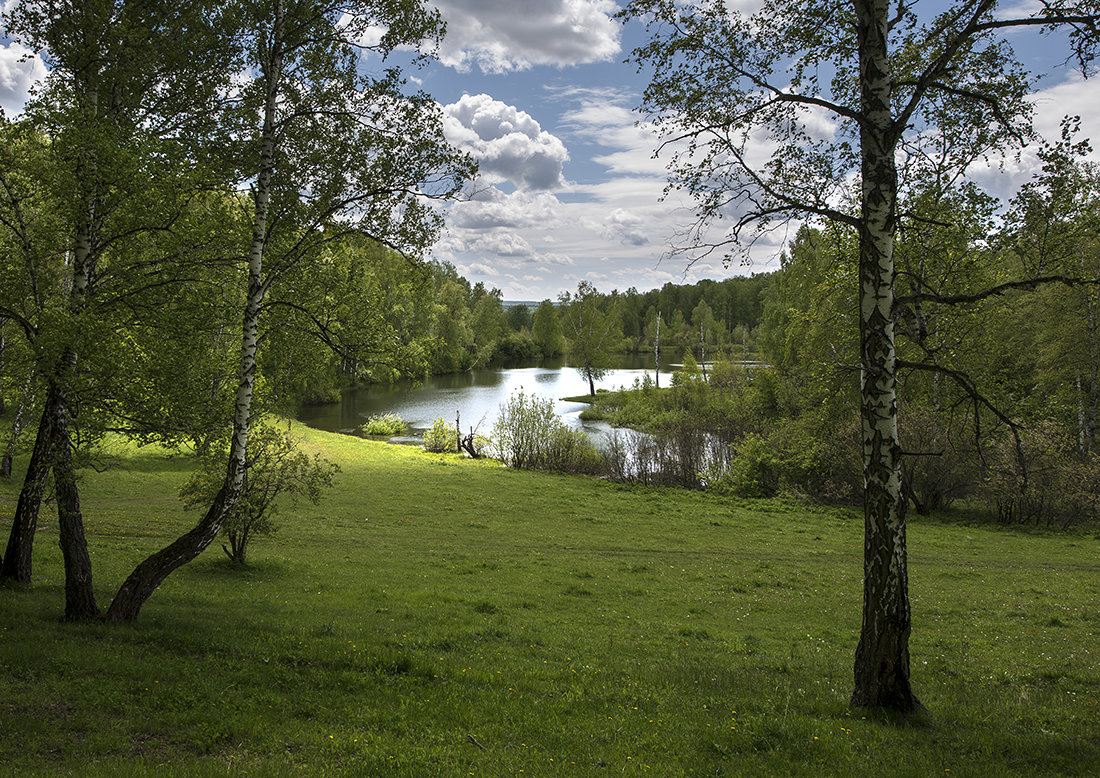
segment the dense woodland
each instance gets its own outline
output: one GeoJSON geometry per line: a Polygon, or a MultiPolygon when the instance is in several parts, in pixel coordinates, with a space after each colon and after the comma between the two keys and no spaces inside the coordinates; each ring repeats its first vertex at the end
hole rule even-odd
{"type": "MultiPolygon", "coordinates": [[[[1096,170],[1086,166],[1039,180],[1015,201],[1016,217],[973,222],[974,233],[959,236],[938,273],[953,297],[1020,275],[1026,263],[1039,262],[1067,277],[1053,283],[1012,285],[960,305],[926,306],[904,319],[899,385],[906,494],[911,508],[921,515],[951,507],[1001,522],[1064,526],[1097,520],[1100,471],[1095,449],[1100,347],[1095,319],[1100,296],[1100,193],[1096,170]],[[934,371],[922,362],[931,353],[941,358],[934,371]],[[1055,206],[1052,197],[1071,198],[1055,206]]],[[[760,324],[751,331],[752,354],[765,364],[742,365],[742,349],[710,345],[682,330],[678,355],[686,363],[664,390],[648,380],[629,391],[600,394],[588,416],[651,433],[655,441],[622,435],[629,459],[650,464],[633,470],[609,462],[611,473],[630,480],[708,488],[748,497],[789,495],[858,504],[862,482],[858,421],[858,328],[853,237],[839,230],[804,227],[763,290],[760,324]]],[[[911,250],[905,235],[897,248],[904,257],[911,250]]]]}
{"type": "Polygon", "coordinates": [[[669,0],[635,0],[623,13],[648,25],[651,40],[632,55],[653,77],[641,107],[661,132],[691,141],[669,162],[670,181],[697,201],[699,251],[731,250],[786,219],[803,223],[778,272],[643,292],[600,292],[586,283],[536,307],[504,306],[499,292],[471,284],[429,255],[445,219],[440,204],[459,195],[477,165],[445,142],[438,104],[410,86],[388,58],[395,49],[429,51],[443,33],[442,18],[414,1],[248,0],[192,3],[22,0],[3,19],[8,35],[47,57],[50,73],[18,119],[0,118],[0,408],[8,421],[4,473],[18,454],[27,461],[0,575],[29,584],[36,523],[45,498],[56,503],[66,572],[66,616],[131,621],[158,585],[217,538],[248,489],[249,443],[267,418],[306,400],[332,399],[344,386],[568,352],[593,384],[614,353],[670,353],[686,363],[673,387],[642,386],[601,411],[634,426],[690,437],[717,452],[691,460],[675,440],[683,481],[712,482],[742,494],[793,492],[864,503],[867,522],[864,619],[852,704],[912,711],[920,706],[908,684],[909,611],[905,565],[905,516],[983,494],[1002,519],[1070,523],[1095,517],[1100,478],[1094,439],[1100,392],[1100,173],[1082,160],[1090,149],[1069,117],[1061,137],[1042,144],[1031,130],[1027,80],[998,36],[1006,27],[1069,26],[1073,55],[1086,71],[1097,50],[1095,3],[1045,4],[1038,18],[994,21],[995,3],[963,4],[926,28],[903,2],[893,18],[886,2],[769,4],[751,21],[729,14],[719,1],[686,8],[669,0]],[[194,528],[136,566],[105,610],[97,603],[76,474],[102,456],[98,444],[110,434],[216,457],[194,528]],[[1018,149],[1027,139],[1040,149],[1044,169],[1007,204],[966,181],[965,170],[984,156],[1018,149]],[[830,142],[812,140],[799,122],[807,106],[832,112],[840,128],[830,142]],[[743,154],[747,138],[770,132],[772,161],[757,169],[743,154]],[[793,71],[775,70],[778,28],[787,29],[793,71]],[[822,66],[841,75],[830,86],[817,81],[822,66]],[[706,226],[720,222],[725,233],[708,244],[706,226]],[[758,353],[768,368],[737,366],[758,353]],[[744,110],[714,125],[729,104],[744,110]],[[731,221],[731,202],[747,204],[731,221]]]}

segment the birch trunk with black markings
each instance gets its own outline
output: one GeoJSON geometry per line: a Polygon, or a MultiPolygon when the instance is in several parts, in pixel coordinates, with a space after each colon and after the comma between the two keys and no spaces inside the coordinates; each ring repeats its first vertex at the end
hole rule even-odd
{"type": "Polygon", "coordinates": [[[861,417],[863,442],[865,541],[862,627],[854,665],[855,684],[851,700],[853,705],[908,711],[919,706],[910,686],[908,644],[911,626],[910,604],[908,595],[905,514],[906,502],[901,479],[901,450],[898,438],[894,317],[894,240],[896,232],[897,177],[895,154],[897,138],[892,108],[892,74],[887,48],[888,0],[861,0],[857,3],[861,85],[862,222],[859,237],[861,384],[861,417]]]}
{"type": "Polygon", "coordinates": [[[112,622],[133,621],[138,617],[141,607],[168,575],[195,558],[215,540],[241,492],[245,471],[249,422],[256,375],[260,314],[264,298],[263,265],[268,229],[268,217],[275,160],[276,138],[276,114],[282,77],[284,16],[281,0],[275,0],[273,34],[263,75],[266,87],[260,150],[259,173],[253,189],[253,226],[249,257],[247,292],[242,327],[242,338],[231,442],[224,485],[203,517],[194,528],[138,565],[118,591],[107,612],[107,620],[112,622]]]}

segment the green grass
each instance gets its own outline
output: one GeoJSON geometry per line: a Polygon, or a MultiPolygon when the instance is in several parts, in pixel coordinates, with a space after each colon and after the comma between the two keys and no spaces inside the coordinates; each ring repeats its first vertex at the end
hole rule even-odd
{"type": "MultiPolygon", "coordinates": [[[[250,568],[234,568],[215,547],[165,581],[132,627],[63,623],[62,572],[52,509],[43,513],[32,588],[0,590],[0,762],[13,774],[143,775],[306,774],[413,776],[450,775],[963,775],[1094,775],[1100,756],[1100,541],[1094,534],[1061,535],[916,519],[909,530],[913,681],[932,716],[917,727],[848,710],[861,594],[862,518],[852,512],[777,501],[736,501],[696,492],[618,486],[593,479],[523,471],[299,428],[309,445],[342,465],[336,487],[320,505],[285,511],[278,536],[256,540],[250,568]]],[[[150,450],[121,450],[117,467],[84,476],[83,495],[97,590],[104,605],[132,566],[194,521],[174,499],[191,463],[150,450]]],[[[6,534],[19,485],[0,482],[0,529],[6,534]]]]}

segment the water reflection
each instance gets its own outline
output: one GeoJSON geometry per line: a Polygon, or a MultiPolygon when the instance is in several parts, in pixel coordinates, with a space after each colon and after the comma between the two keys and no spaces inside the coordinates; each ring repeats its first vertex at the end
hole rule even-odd
{"type": "MultiPolygon", "coordinates": [[[[558,361],[554,364],[508,368],[486,368],[466,373],[431,377],[420,383],[407,381],[346,391],[339,403],[305,406],[299,410],[298,418],[311,426],[329,431],[352,432],[370,416],[394,412],[410,425],[410,433],[400,440],[410,442],[418,440],[435,419],[441,417],[452,423],[458,413],[464,430],[474,427],[483,434],[489,434],[499,414],[500,406],[520,390],[554,400],[556,413],[570,426],[584,430],[598,440],[611,430],[604,422],[584,422],[578,417],[586,404],[564,401],[560,398],[587,394],[587,383],[577,370],[558,361]]],[[[598,388],[611,390],[630,386],[647,372],[653,377],[652,361],[641,357],[627,357],[598,384],[598,388]]],[[[666,386],[670,376],[662,366],[661,384],[666,386]]]]}

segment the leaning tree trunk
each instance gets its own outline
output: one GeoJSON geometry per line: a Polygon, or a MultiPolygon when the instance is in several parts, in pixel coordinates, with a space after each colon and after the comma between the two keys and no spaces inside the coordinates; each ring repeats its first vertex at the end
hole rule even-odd
{"type": "Polygon", "coordinates": [[[249,255],[249,277],[242,331],[242,341],[231,445],[224,483],[202,520],[190,531],[139,564],[119,589],[107,612],[108,622],[135,621],[142,606],[167,576],[196,557],[217,538],[226,518],[233,509],[241,492],[246,466],[246,453],[251,403],[254,389],[259,330],[259,317],[265,293],[263,281],[263,259],[267,236],[267,223],[275,155],[275,118],[282,68],[283,9],[280,0],[274,0],[275,21],[268,65],[263,72],[267,87],[261,141],[259,174],[254,188],[254,219],[252,240],[249,255]]]}
{"type": "Polygon", "coordinates": [[[241,491],[244,472],[250,410],[255,378],[259,315],[263,297],[261,280],[262,264],[262,239],[259,246],[254,244],[250,262],[249,287],[244,322],[238,385],[233,424],[234,429],[224,483],[207,512],[194,528],[139,564],[119,589],[107,612],[107,621],[118,622],[135,620],[146,600],[173,571],[193,560],[217,538],[226,518],[235,505],[241,491]]]}
{"type": "Polygon", "coordinates": [[[893,312],[895,275],[893,256],[896,213],[897,177],[894,154],[897,137],[891,110],[891,76],[887,50],[888,0],[857,0],[863,120],[861,127],[862,180],[862,221],[860,233],[860,263],[861,408],[865,491],[864,595],[861,633],[854,664],[854,687],[851,702],[854,706],[910,711],[920,706],[911,689],[908,642],[911,623],[907,576],[905,506],[900,464],[901,452],[898,436],[893,312]]]}
{"type": "Polygon", "coordinates": [[[32,575],[32,552],[39,511],[51,465],[54,437],[53,432],[55,391],[52,386],[47,393],[34,445],[19,497],[0,571],[0,578],[30,584],[32,575]]]}

